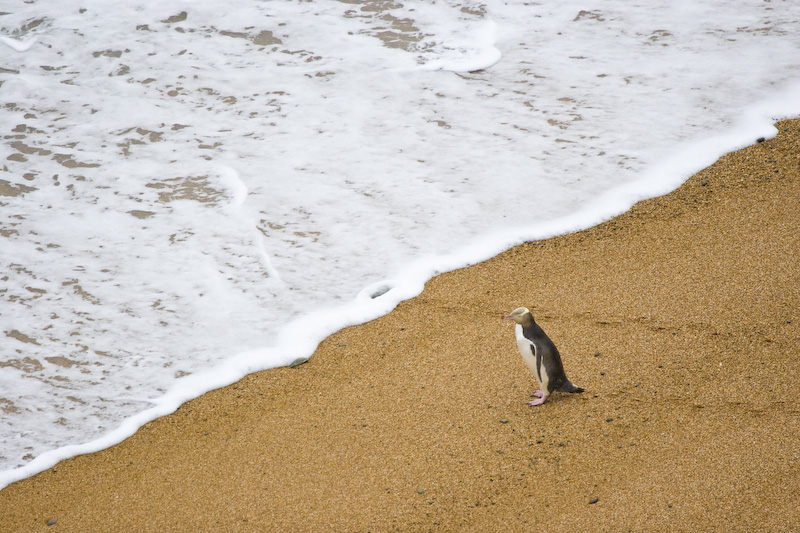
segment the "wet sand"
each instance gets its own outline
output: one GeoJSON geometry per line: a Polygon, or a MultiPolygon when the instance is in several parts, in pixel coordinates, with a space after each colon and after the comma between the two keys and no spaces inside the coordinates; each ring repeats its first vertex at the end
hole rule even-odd
{"type": "Polygon", "coordinates": [[[629,212],[590,230],[514,248],[481,264],[439,276],[428,283],[424,292],[381,319],[342,331],[325,340],[307,365],[261,372],[183,405],[177,412],[146,425],[135,436],[108,450],[62,462],[52,469],[0,491],[1,531],[498,531],[795,531],[800,529],[800,411],[797,390],[800,367],[800,120],[779,122],[780,136],[727,155],[669,195],[637,204],[629,212]],[[535,385],[516,350],[512,324],[499,316],[521,305],[527,306],[561,351],[568,376],[587,391],[580,395],[556,394],[542,407],[525,405],[535,385]]]}

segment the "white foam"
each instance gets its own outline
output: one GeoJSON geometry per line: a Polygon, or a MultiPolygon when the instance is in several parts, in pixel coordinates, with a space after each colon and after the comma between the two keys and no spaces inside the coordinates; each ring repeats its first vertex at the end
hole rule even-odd
{"type": "Polygon", "coordinates": [[[483,260],[519,243],[585,228],[622,212],[638,200],[667,192],[722,154],[774,134],[773,120],[800,114],[800,6],[747,1],[652,2],[638,7],[622,1],[586,2],[579,7],[563,2],[525,3],[433,2],[429,3],[261,2],[221,11],[200,2],[154,3],[126,0],[22,4],[0,18],[4,43],[15,50],[3,57],[1,123],[8,125],[0,151],[5,171],[0,177],[0,259],[2,263],[0,323],[0,487],[42,470],[67,457],[102,449],[131,435],[141,424],[175,410],[182,402],[255,371],[310,356],[322,339],[339,329],[387,314],[401,301],[419,294],[431,276],[483,260]]]}
{"type": "Polygon", "coordinates": [[[462,43],[447,43],[450,49],[443,53],[441,57],[429,61],[420,66],[424,70],[445,70],[455,72],[475,72],[489,68],[499,62],[502,56],[501,51],[495,46],[497,33],[497,24],[489,19],[476,24],[477,27],[471,30],[458,32],[461,37],[466,37],[462,43]]]}
{"type": "Polygon", "coordinates": [[[18,52],[25,52],[32,46],[36,43],[36,38],[29,39],[25,41],[20,41],[20,40],[2,36],[0,36],[0,42],[10,47],[18,52]]]}

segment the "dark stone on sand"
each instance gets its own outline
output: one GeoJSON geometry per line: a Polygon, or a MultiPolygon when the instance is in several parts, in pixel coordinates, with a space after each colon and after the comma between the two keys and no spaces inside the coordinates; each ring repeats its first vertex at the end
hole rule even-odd
{"type": "Polygon", "coordinates": [[[589,500],[589,504],[596,504],[599,500],[600,499],[596,497],[589,500]]]}
{"type": "Polygon", "coordinates": [[[56,524],[58,522],[55,520],[50,520],[45,524],[48,526],[52,526],[56,524]]]}
{"type": "Polygon", "coordinates": [[[303,364],[309,361],[309,358],[305,357],[300,357],[291,362],[289,365],[290,368],[294,368],[303,364]]]}

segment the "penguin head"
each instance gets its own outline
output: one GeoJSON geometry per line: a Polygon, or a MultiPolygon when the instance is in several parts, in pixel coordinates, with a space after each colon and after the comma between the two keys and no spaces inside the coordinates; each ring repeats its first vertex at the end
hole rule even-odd
{"type": "Polygon", "coordinates": [[[525,307],[520,307],[509,313],[511,314],[504,315],[504,319],[514,320],[516,323],[521,324],[527,320],[525,319],[529,316],[532,318],[530,311],[525,307]]]}

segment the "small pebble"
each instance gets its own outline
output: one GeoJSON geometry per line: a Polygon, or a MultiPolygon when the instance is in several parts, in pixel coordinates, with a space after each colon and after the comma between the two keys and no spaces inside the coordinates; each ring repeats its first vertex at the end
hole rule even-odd
{"type": "Polygon", "coordinates": [[[592,498],[589,502],[589,504],[596,504],[599,500],[599,498],[595,497],[596,498],[592,498]]]}
{"type": "Polygon", "coordinates": [[[500,419],[499,422],[505,424],[509,422],[509,420],[507,419],[500,419]]]}
{"type": "Polygon", "coordinates": [[[303,364],[309,361],[309,358],[305,357],[300,357],[291,362],[289,365],[290,368],[294,368],[303,364]]]}
{"type": "Polygon", "coordinates": [[[56,524],[58,522],[55,520],[50,520],[45,524],[48,526],[52,526],[56,524]]]}
{"type": "Polygon", "coordinates": [[[613,418],[612,417],[608,417],[606,420],[606,422],[612,422],[613,420],[613,418]]]}
{"type": "Polygon", "coordinates": [[[385,294],[390,291],[393,287],[386,285],[385,285],[378,288],[373,292],[370,294],[370,298],[375,299],[385,294]]]}

